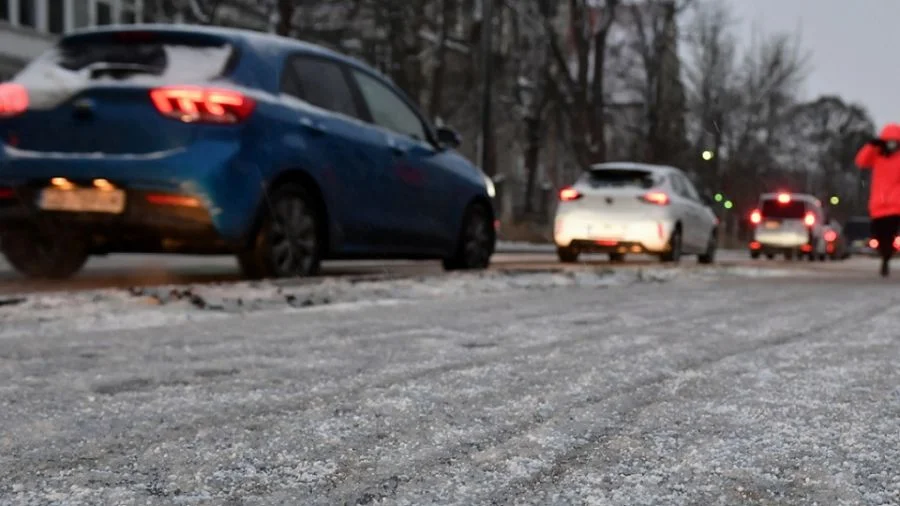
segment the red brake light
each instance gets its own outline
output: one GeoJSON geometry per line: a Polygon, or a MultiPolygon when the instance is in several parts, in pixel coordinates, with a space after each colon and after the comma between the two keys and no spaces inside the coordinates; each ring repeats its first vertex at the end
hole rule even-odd
{"type": "Polygon", "coordinates": [[[183,207],[192,207],[196,208],[202,206],[201,202],[196,198],[187,196],[166,194],[148,194],[146,197],[147,202],[156,205],[163,205],[183,207]]]}
{"type": "Polygon", "coordinates": [[[14,190],[11,188],[6,188],[0,187],[0,199],[10,199],[14,197],[14,190]]]}
{"type": "Polygon", "coordinates": [[[762,249],[761,248],[761,243],[757,242],[758,241],[754,241],[750,243],[750,248],[754,250],[762,249]]]}
{"type": "Polygon", "coordinates": [[[14,83],[4,83],[0,85],[0,117],[10,117],[19,115],[25,112],[29,105],[29,97],[27,89],[22,85],[14,83]]]}
{"type": "Polygon", "coordinates": [[[762,216],[760,211],[758,210],[753,210],[750,215],[750,220],[752,224],[757,225],[762,222],[762,216]]]}
{"type": "Polygon", "coordinates": [[[251,114],[255,107],[255,101],[239,92],[231,90],[190,86],[174,86],[154,89],[150,93],[151,99],[158,111],[165,116],[190,123],[196,122],[207,123],[232,124],[241,122],[251,114]]]}
{"type": "Polygon", "coordinates": [[[804,217],[804,223],[807,227],[811,227],[815,225],[816,221],[816,219],[815,215],[811,212],[807,212],[805,216],[804,217]]]}
{"type": "Polygon", "coordinates": [[[897,237],[896,236],[893,242],[894,249],[900,250],[900,236],[897,237]]]}
{"type": "Polygon", "coordinates": [[[790,203],[791,199],[791,195],[787,193],[780,193],[777,198],[778,202],[782,204],[785,204],[790,203]]]}
{"type": "Polygon", "coordinates": [[[583,196],[579,191],[572,187],[566,187],[561,189],[559,193],[559,200],[563,202],[573,201],[579,199],[583,196]]]}
{"type": "Polygon", "coordinates": [[[879,241],[877,239],[871,238],[868,243],[869,247],[873,249],[877,249],[879,245],[879,241]]]}
{"type": "Polygon", "coordinates": [[[645,202],[652,204],[664,206],[668,205],[670,201],[669,196],[665,192],[657,191],[652,191],[643,195],[641,199],[645,202]]]}
{"type": "Polygon", "coordinates": [[[832,230],[827,230],[824,235],[824,239],[828,242],[834,242],[837,238],[837,234],[836,232],[832,230]]]}

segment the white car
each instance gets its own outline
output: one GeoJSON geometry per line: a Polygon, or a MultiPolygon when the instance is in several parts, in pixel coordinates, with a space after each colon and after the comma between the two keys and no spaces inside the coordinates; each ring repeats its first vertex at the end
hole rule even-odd
{"type": "Polygon", "coordinates": [[[627,253],[657,255],[663,262],[678,262],[683,254],[696,254],[701,264],[714,262],[717,245],[717,218],[683,171],[675,167],[645,164],[616,162],[593,165],[571,186],[561,189],[554,224],[554,237],[559,258],[563,262],[576,262],[580,253],[607,253],[612,261],[622,261],[627,253]]]}
{"type": "Polygon", "coordinates": [[[751,242],[749,246],[751,258],[756,259],[763,255],[772,258],[778,254],[782,254],[789,260],[796,258],[807,258],[811,261],[817,260],[825,261],[829,252],[827,248],[825,214],[821,201],[812,195],[801,193],[780,192],[762,194],[756,209],[751,212],[750,221],[754,228],[751,242]]]}

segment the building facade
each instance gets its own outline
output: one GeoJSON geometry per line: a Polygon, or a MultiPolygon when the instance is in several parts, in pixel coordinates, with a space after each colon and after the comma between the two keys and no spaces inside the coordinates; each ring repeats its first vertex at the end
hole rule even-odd
{"type": "Polygon", "coordinates": [[[0,0],[0,81],[7,80],[29,61],[48,49],[58,36],[76,29],[94,26],[116,24],[132,24],[140,22],[143,8],[142,0],[0,0]]]}

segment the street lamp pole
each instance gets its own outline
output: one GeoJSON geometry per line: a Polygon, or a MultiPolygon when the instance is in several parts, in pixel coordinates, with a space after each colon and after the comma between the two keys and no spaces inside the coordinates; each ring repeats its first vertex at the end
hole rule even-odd
{"type": "Polygon", "coordinates": [[[482,60],[482,81],[483,85],[481,107],[481,154],[480,165],[488,176],[493,177],[495,172],[491,157],[492,152],[490,148],[492,95],[492,41],[493,25],[492,8],[493,0],[481,0],[482,14],[481,52],[482,60]]]}

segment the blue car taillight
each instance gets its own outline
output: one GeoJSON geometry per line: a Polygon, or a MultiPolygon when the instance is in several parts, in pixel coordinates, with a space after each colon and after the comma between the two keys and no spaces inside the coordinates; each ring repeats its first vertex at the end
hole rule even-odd
{"type": "Polygon", "coordinates": [[[158,111],[165,116],[187,123],[230,124],[240,123],[248,118],[255,108],[255,101],[241,93],[233,90],[193,86],[170,86],[153,89],[150,93],[151,100],[158,111]]]}
{"type": "Polygon", "coordinates": [[[29,105],[29,95],[27,90],[24,86],[14,83],[4,83],[0,85],[0,118],[6,118],[20,115],[26,111],[29,105]]]}

